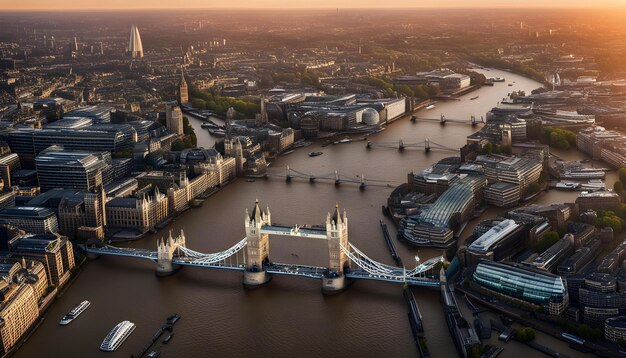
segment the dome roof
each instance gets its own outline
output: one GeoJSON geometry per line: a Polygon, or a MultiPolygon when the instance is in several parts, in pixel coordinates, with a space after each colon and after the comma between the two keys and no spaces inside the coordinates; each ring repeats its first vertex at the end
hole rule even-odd
{"type": "Polygon", "coordinates": [[[375,109],[367,107],[362,113],[362,122],[367,125],[375,125],[379,123],[380,122],[380,118],[379,114],[375,109]]]}

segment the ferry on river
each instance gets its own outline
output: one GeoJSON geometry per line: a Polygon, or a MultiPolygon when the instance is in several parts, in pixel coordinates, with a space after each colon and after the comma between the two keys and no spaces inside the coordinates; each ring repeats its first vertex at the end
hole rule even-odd
{"type": "Polygon", "coordinates": [[[224,130],[220,129],[209,129],[209,133],[214,136],[217,137],[225,137],[226,133],[224,130]]]}
{"type": "Polygon", "coordinates": [[[473,96],[475,97],[471,97],[470,100],[475,100],[479,98],[479,96],[473,96]]]}
{"type": "Polygon", "coordinates": [[[109,352],[115,351],[130,335],[134,330],[136,326],[135,324],[129,321],[122,321],[113,328],[105,338],[100,346],[100,350],[104,351],[109,352]]]}
{"type": "Polygon", "coordinates": [[[431,104],[425,107],[427,108],[425,109],[430,110],[435,108],[435,105],[433,104],[431,104]]]}
{"type": "Polygon", "coordinates": [[[345,138],[334,142],[334,144],[338,144],[351,143],[352,141],[352,140],[348,138],[345,138]]]}
{"type": "Polygon", "coordinates": [[[86,301],[83,301],[77,305],[70,311],[65,315],[62,318],[59,323],[61,325],[66,325],[73,321],[76,318],[90,306],[90,301],[84,300],[86,301]]]}

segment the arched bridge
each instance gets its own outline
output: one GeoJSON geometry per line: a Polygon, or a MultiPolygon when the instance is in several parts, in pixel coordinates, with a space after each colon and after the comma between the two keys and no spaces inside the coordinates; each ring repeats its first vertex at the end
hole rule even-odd
{"type": "Polygon", "coordinates": [[[327,293],[342,291],[352,281],[362,279],[392,282],[416,286],[437,288],[440,284],[436,270],[438,263],[444,261],[443,257],[432,258],[411,269],[384,264],[372,259],[348,241],[348,221],[345,211],[342,216],[337,206],[334,212],[327,215],[325,227],[312,227],[286,226],[272,224],[269,208],[262,212],[257,202],[251,215],[246,208],[244,220],[247,236],[231,247],[223,251],[212,253],[201,253],[187,247],[184,232],[174,238],[171,233],[168,238],[157,240],[157,251],[117,247],[109,245],[96,246],[81,246],[89,256],[108,255],[141,258],[157,262],[157,274],[164,275],[172,273],[182,266],[192,266],[216,269],[243,271],[245,286],[257,286],[268,282],[273,275],[292,275],[322,280],[322,290],[327,293]],[[323,240],[327,241],[329,253],[329,263],[327,267],[301,265],[272,262],[269,257],[269,235],[278,235],[323,240]]]}

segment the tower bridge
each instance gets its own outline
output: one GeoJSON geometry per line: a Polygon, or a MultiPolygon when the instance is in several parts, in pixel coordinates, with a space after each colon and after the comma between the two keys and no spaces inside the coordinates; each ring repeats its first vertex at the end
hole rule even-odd
{"type": "Polygon", "coordinates": [[[223,251],[212,253],[203,253],[187,248],[184,231],[174,238],[170,232],[169,237],[157,240],[157,251],[141,249],[122,248],[109,245],[95,246],[80,246],[92,258],[101,255],[142,258],[156,262],[156,275],[166,275],[174,273],[181,266],[193,266],[214,269],[243,271],[243,284],[248,287],[260,286],[268,282],[275,275],[290,275],[321,280],[323,293],[334,293],[342,291],[352,282],[360,279],[392,282],[416,286],[437,288],[440,284],[435,265],[444,261],[443,257],[432,258],[411,269],[384,264],[370,258],[348,241],[348,220],[345,210],[341,214],[338,205],[332,213],[328,213],[325,226],[289,226],[272,224],[270,209],[261,210],[257,200],[252,213],[245,209],[244,222],[246,236],[234,245],[223,251]],[[269,252],[270,235],[277,235],[325,240],[328,248],[328,265],[324,267],[271,262],[269,252]]]}

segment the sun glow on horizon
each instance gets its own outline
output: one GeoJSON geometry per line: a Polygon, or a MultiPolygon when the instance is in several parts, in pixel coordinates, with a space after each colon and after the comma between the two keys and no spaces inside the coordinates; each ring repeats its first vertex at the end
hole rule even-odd
{"type": "Polygon", "coordinates": [[[313,9],[356,8],[384,9],[401,8],[555,8],[569,8],[626,7],[626,0],[599,0],[592,2],[585,0],[553,0],[549,2],[542,0],[527,0],[522,3],[503,0],[481,0],[472,2],[465,0],[391,0],[383,3],[377,0],[322,0],[314,1],[292,0],[240,0],[229,2],[225,1],[221,2],[202,0],[188,0],[183,4],[177,1],[167,0],[111,0],[104,2],[92,0],[57,0],[53,2],[38,0],[25,0],[18,2],[11,0],[0,0],[0,10],[115,10],[138,9],[190,9],[194,8],[217,9],[313,9]]]}

